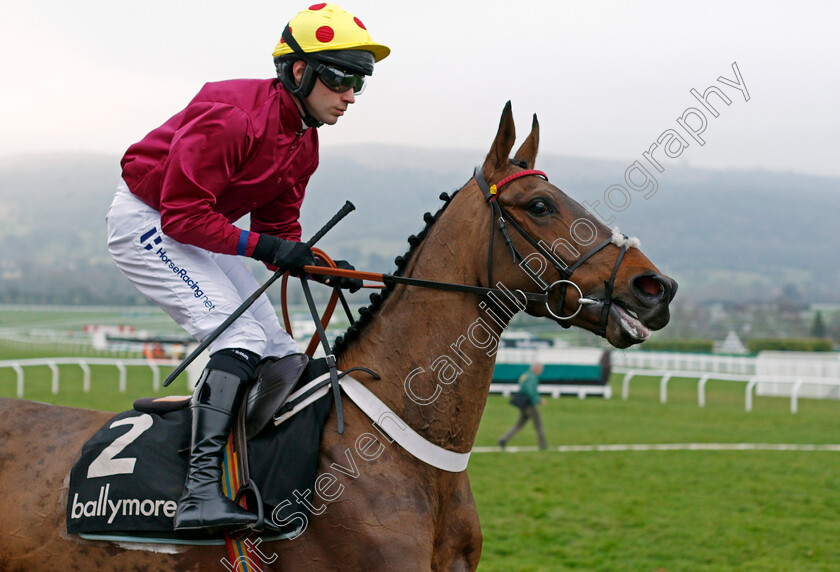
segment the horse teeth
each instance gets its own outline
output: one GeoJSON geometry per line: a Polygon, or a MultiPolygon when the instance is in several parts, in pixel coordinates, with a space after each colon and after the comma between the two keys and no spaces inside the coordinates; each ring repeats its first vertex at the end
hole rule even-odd
{"type": "Polygon", "coordinates": [[[633,311],[616,304],[619,313],[621,326],[623,330],[636,340],[643,341],[647,340],[650,336],[650,331],[643,323],[633,311]]]}

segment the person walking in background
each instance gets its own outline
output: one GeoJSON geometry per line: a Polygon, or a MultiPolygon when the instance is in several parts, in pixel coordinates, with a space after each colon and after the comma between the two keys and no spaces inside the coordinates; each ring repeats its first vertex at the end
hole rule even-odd
{"type": "Polygon", "coordinates": [[[544,451],[547,447],[543,425],[537,407],[543,402],[538,392],[539,376],[544,372],[544,365],[540,363],[533,363],[529,369],[520,376],[519,381],[518,393],[513,396],[512,403],[520,409],[519,417],[513,427],[502,436],[497,443],[503,450],[507,443],[516,433],[522,429],[529,419],[533,422],[538,438],[539,449],[544,451]]]}

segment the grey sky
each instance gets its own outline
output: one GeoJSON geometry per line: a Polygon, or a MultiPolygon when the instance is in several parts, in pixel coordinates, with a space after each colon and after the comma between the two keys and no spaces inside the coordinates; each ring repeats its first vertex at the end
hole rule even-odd
{"type": "MultiPolygon", "coordinates": [[[[709,116],[702,147],[692,139],[677,162],[706,167],[764,168],[840,176],[836,132],[840,126],[840,74],[838,69],[840,4],[825,2],[658,2],[442,1],[349,0],[338,3],[364,21],[375,40],[392,47],[392,55],[378,65],[369,87],[338,125],[320,130],[322,145],[373,142],[484,150],[490,145],[504,101],[511,100],[521,136],[529,127],[531,113],[538,113],[542,129],[541,151],[634,161],[667,129],[679,129],[676,120],[687,108],[700,106],[688,91],[718,85],[732,100],[731,106],[717,105],[720,117],[709,116]],[[715,80],[720,76],[735,80],[732,63],[736,61],[751,99],[715,80]]],[[[98,1],[0,0],[0,50],[3,74],[0,156],[46,151],[89,151],[121,154],[127,146],[182,108],[205,81],[242,77],[269,77],[274,74],[270,55],[285,23],[309,2],[188,0],[98,1]]]]}

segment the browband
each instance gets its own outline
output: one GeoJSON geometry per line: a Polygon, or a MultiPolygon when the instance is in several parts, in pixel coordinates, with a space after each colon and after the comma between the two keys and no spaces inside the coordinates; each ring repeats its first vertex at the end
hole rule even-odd
{"type": "Polygon", "coordinates": [[[541,177],[548,181],[547,175],[543,172],[538,170],[528,169],[516,172],[504,178],[496,184],[488,185],[479,167],[475,172],[475,176],[480,188],[488,202],[495,200],[499,191],[503,186],[512,181],[524,176],[536,175],[541,177]]]}

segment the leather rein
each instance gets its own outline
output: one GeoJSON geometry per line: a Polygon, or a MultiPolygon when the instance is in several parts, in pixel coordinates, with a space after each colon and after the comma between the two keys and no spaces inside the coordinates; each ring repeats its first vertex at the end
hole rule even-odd
{"type": "MultiPolygon", "coordinates": [[[[333,262],[321,251],[317,252],[318,256],[330,266],[304,266],[303,271],[310,274],[318,274],[359,279],[391,285],[400,284],[450,291],[466,292],[491,297],[498,304],[500,299],[514,300],[521,305],[520,310],[530,302],[544,303],[548,312],[558,321],[566,321],[575,318],[584,306],[595,305],[600,301],[585,297],[579,287],[571,279],[573,273],[594,255],[612,243],[612,238],[607,239],[585,254],[570,266],[528,233],[497,200],[500,190],[507,184],[524,176],[538,176],[548,181],[547,175],[541,171],[526,168],[525,164],[511,159],[511,163],[524,169],[511,174],[492,186],[487,183],[480,168],[475,169],[475,178],[490,208],[491,219],[488,256],[488,285],[493,285],[493,250],[495,231],[497,224],[506,244],[510,250],[514,263],[519,265],[539,286],[542,292],[526,292],[519,289],[511,290],[501,284],[497,287],[486,287],[428,280],[401,276],[335,268],[333,262]],[[509,225],[540,254],[548,260],[557,271],[561,278],[549,284],[526,263],[522,264],[525,259],[514,244],[507,229],[509,225]],[[570,315],[562,316],[566,290],[570,285],[577,291],[579,297],[577,309],[570,315]],[[560,298],[555,312],[549,305],[550,292],[556,286],[560,287],[560,298]]],[[[610,279],[606,282],[598,335],[605,335],[609,313],[613,300],[613,289],[619,267],[628,248],[625,242],[620,248],[610,279]]],[[[341,300],[351,324],[354,320],[345,301],[341,300]]],[[[310,344],[312,351],[319,341],[314,337],[310,344]]],[[[333,298],[328,309],[330,314],[335,305],[333,298]]],[[[326,313],[322,322],[330,320],[326,313]]],[[[283,301],[285,305],[285,280],[283,301]]],[[[379,288],[368,284],[364,287],[379,288]]]]}

